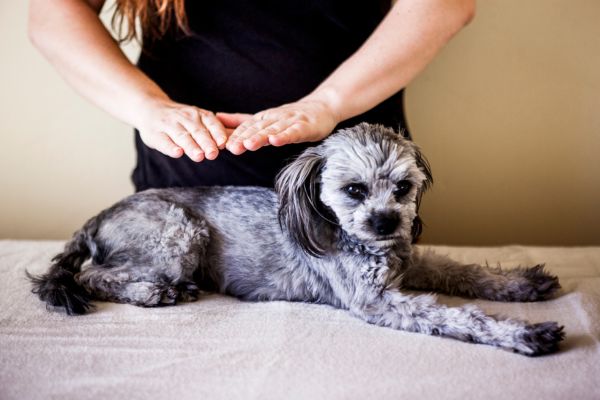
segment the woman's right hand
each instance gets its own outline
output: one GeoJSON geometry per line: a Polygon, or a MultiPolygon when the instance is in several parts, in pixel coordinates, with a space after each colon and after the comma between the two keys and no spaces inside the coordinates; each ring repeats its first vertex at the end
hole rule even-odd
{"type": "Polygon", "coordinates": [[[219,155],[219,150],[224,148],[228,138],[227,130],[216,116],[210,111],[172,101],[168,99],[152,99],[142,107],[143,111],[139,115],[139,123],[135,125],[139,130],[142,141],[149,147],[173,158],[179,158],[184,154],[196,163],[205,159],[213,160],[219,155]]]}
{"type": "Polygon", "coordinates": [[[30,0],[29,35],[34,44],[77,91],[118,119],[137,128],[145,144],[171,157],[180,157],[185,154],[194,161],[211,160],[218,156],[219,148],[223,148],[227,140],[227,131],[212,112],[171,101],[159,86],[127,59],[98,16],[105,0],[62,0],[58,2],[49,0],[30,0]]]}

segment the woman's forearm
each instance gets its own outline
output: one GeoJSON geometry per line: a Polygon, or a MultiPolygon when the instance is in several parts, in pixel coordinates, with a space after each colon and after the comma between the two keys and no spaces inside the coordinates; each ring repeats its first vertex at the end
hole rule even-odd
{"type": "Polygon", "coordinates": [[[398,0],[383,21],[359,50],[335,70],[307,99],[311,100],[324,101],[332,110],[338,120],[342,121],[367,111],[391,96],[404,87],[421,72],[447,42],[473,17],[475,9],[475,0],[398,0]]]}
{"type": "Polygon", "coordinates": [[[238,126],[228,140],[227,148],[236,155],[248,150],[254,151],[265,145],[283,146],[287,144],[321,140],[328,136],[338,123],[372,109],[407,85],[434,57],[439,51],[474,15],[475,0],[398,0],[388,14],[366,42],[311,93],[298,101],[260,112],[238,126]]]}
{"type": "Polygon", "coordinates": [[[29,35],[34,44],[75,90],[101,108],[122,121],[135,126],[139,126],[137,105],[151,98],[163,98],[167,97],[159,87],[127,59],[98,16],[105,0],[31,0],[29,18],[29,35]]]}
{"type": "Polygon", "coordinates": [[[69,83],[82,95],[118,119],[137,128],[145,144],[171,157],[181,157],[184,153],[192,160],[214,159],[225,145],[228,132],[212,112],[193,106],[178,103],[171,100],[160,87],[127,59],[98,16],[105,0],[30,0],[29,33],[32,41],[64,78],[69,83]]]}

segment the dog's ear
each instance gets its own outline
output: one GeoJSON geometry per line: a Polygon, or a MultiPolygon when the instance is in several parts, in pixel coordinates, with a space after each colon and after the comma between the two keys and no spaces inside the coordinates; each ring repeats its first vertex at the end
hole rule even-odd
{"type": "Polygon", "coordinates": [[[423,227],[423,222],[419,214],[419,210],[423,193],[433,184],[433,178],[430,165],[426,158],[423,155],[419,147],[413,143],[414,156],[418,169],[424,174],[425,178],[417,194],[416,205],[417,216],[413,219],[411,230],[412,242],[416,243],[422,233],[423,227]]]}
{"type": "Polygon", "coordinates": [[[278,174],[275,184],[275,189],[278,193],[280,202],[278,216],[280,225],[303,250],[314,256],[319,257],[325,254],[324,244],[327,243],[324,236],[330,233],[330,221],[324,216],[330,214],[319,199],[320,187],[319,177],[324,164],[324,159],[321,147],[314,147],[306,150],[278,174]]]}

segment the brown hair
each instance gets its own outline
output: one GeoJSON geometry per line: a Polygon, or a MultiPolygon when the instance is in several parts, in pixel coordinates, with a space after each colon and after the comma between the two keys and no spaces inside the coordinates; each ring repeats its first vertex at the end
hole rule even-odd
{"type": "Polygon", "coordinates": [[[153,40],[159,38],[165,34],[168,30],[173,28],[173,22],[175,22],[177,28],[186,34],[189,34],[188,21],[185,12],[184,0],[115,0],[115,10],[112,19],[112,23],[113,27],[117,33],[118,41],[125,42],[141,38],[153,40]],[[139,20],[139,26],[135,23],[139,20]],[[142,29],[138,33],[138,27],[142,29]]]}

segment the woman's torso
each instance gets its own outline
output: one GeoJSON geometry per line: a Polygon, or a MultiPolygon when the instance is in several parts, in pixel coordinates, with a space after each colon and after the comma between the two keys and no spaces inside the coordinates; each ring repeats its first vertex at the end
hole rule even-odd
{"type": "MultiPolygon", "coordinates": [[[[350,0],[246,0],[221,0],[212,2],[188,1],[186,7],[191,35],[173,32],[154,42],[145,41],[138,65],[152,79],[175,101],[214,111],[253,113],[297,100],[311,92],[336,68],[362,45],[391,7],[389,0],[354,1],[350,0]]],[[[132,176],[138,191],[152,187],[231,185],[272,186],[275,175],[288,159],[296,155],[311,144],[290,145],[278,148],[266,147],[237,157],[223,150],[216,160],[196,163],[185,157],[173,159],[146,147],[137,134],[138,164],[132,176]]],[[[406,127],[402,110],[402,92],[370,111],[341,125],[346,126],[362,121],[384,124],[395,128],[406,127]]]]}

